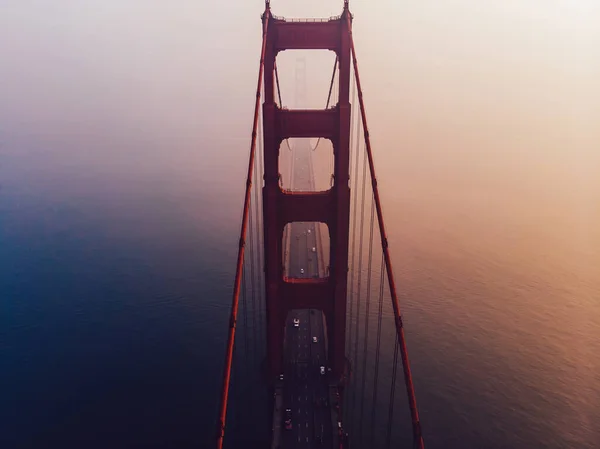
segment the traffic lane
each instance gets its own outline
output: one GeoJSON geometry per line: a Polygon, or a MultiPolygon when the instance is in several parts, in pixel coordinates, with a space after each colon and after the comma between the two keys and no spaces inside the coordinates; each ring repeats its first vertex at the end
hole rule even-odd
{"type": "Polygon", "coordinates": [[[310,443],[312,431],[312,424],[308,421],[312,413],[307,392],[308,388],[302,366],[302,361],[307,354],[305,345],[308,338],[307,317],[305,311],[297,311],[292,314],[291,320],[292,332],[295,332],[290,337],[291,345],[289,354],[294,355],[290,359],[295,359],[295,362],[291,361],[286,364],[288,375],[286,385],[288,394],[286,395],[287,403],[286,408],[292,409],[292,431],[287,431],[288,437],[283,439],[286,443],[286,447],[302,447],[310,443]],[[293,318],[300,319],[300,328],[293,327],[293,318]]]}
{"type": "MultiPolygon", "coordinates": [[[[322,396],[322,389],[318,385],[318,378],[315,374],[319,370],[310,363],[311,357],[307,357],[306,363],[298,363],[295,372],[293,368],[288,369],[288,373],[296,372],[297,374],[293,380],[288,377],[289,381],[293,381],[292,400],[294,405],[293,414],[294,429],[293,436],[293,442],[297,445],[292,447],[309,447],[314,438],[315,426],[317,424],[319,435],[323,426],[323,414],[314,408],[314,398],[322,396]]],[[[314,326],[320,328],[318,319],[308,311],[303,311],[295,315],[301,319],[300,327],[294,329],[299,332],[295,340],[295,346],[301,356],[307,353],[302,348],[308,344],[308,348],[312,350],[319,346],[318,344],[311,344],[314,326]]]]}
{"type": "Polygon", "coordinates": [[[291,333],[289,338],[290,344],[288,354],[292,355],[286,365],[288,375],[286,384],[288,392],[286,396],[289,404],[286,408],[292,409],[292,432],[288,431],[289,437],[284,439],[287,443],[287,447],[304,447],[312,442],[313,426],[312,392],[315,386],[310,381],[304,362],[310,361],[309,352],[310,346],[309,311],[302,310],[293,312],[290,318],[291,333]],[[293,318],[299,318],[300,325],[297,329],[293,325],[293,318]]]}
{"type": "MultiPolygon", "coordinates": [[[[327,396],[327,391],[326,376],[320,374],[321,361],[318,356],[323,353],[323,317],[321,311],[316,311],[310,314],[310,321],[311,335],[317,337],[318,343],[311,343],[312,353],[309,374],[312,387],[314,392],[314,396],[313,400],[320,399],[322,402],[327,396]]],[[[320,436],[324,437],[327,442],[327,434],[326,430],[330,427],[330,420],[327,408],[322,405],[317,406],[313,406],[314,412],[315,437],[320,436]]]]}
{"type": "Polygon", "coordinates": [[[297,361],[300,357],[301,353],[298,349],[301,344],[302,334],[301,329],[297,328],[293,325],[293,318],[301,318],[301,314],[293,311],[288,318],[287,325],[287,331],[286,360],[284,378],[284,386],[286,390],[286,409],[291,407],[294,404],[295,384],[292,380],[295,376],[295,369],[297,361]]]}
{"type": "MultiPolygon", "coordinates": [[[[315,426],[317,427],[316,432],[324,438],[324,443],[330,441],[331,432],[330,431],[330,409],[322,402],[321,405],[315,408],[315,426]]],[[[315,362],[313,370],[315,394],[323,402],[328,396],[327,379],[327,375],[321,375],[320,372],[321,360],[315,358],[313,361],[315,362]]],[[[322,314],[319,313],[314,320],[310,320],[314,323],[313,331],[313,335],[316,335],[324,344],[324,330],[322,314]]],[[[323,344],[319,345],[319,349],[325,345],[323,344]]],[[[326,368],[326,363],[324,365],[326,368]]]]}
{"type": "Polygon", "coordinates": [[[312,269],[309,261],[309,252],[313,247],[308,248],[309,244],[307,240],[312,233],[308,235],[308,225],[303,223],[294,223],[292,230],[292,241],[290,249],[290,266],[289,275],[292,277],[302,278],[311,277],[314,273],[314,266],[312,269]]]}
{"type": "Polygon", "coordinates": [[[319,274],[318,257],[317,259],[316,248],[317,244],[316,241],[316,237],[313,223],[309,227],[310,232],[307,239],[307,250],[312,272],[311,271],[311,276],[318,276],[319,274]],[[315,252],[312,251],[313,248],[315,248],[315,252]]]}
{"type": "MultiPolygon", "coordinates": [[[[303,443],[309,444],[312,438],[312,422],[311,418],[313,413],[311,397],[312,385],[309,389],[308,377],[306,372],[307,366],[303,363],[302,376],[297,381],[297,385],[299,390],[298,395],[303,406],[299,408],[299,427],[302,431],[304,438],[304,443],[301,437],[299,443],[303,443]]],[[[305,361],[310,359],[310,340],[309,317],[308,311],[304,310],[302,311],[303,321],[303,332],[304,354],[303,360],[305,361]]]]}
{"type": "MultiPolygon", "coordinates": [[[[286,381],[286,374],[288,377],[291,371],[289,365],[288,360],[293,354],[293,348],[296,343],[295,340],[292,329],[293,323],[293,318],[291,315],[286,321],[286,349],[285,354],[286,358],[284,366],[284,409],[290,408],[293,392],[288,381],[286,381]]],[[[288,430],[284,428],[284,435],[283,437],[284,447],[289,446],[292,436],[288,430]]],[[[283,419],[285,420],[286,411],[284,411],[283,419]]]]}
{"type": "Polygon", "coordinates": [[[306,250],[305,251],[306,245],[304,233],[301,230],[305,228],[298,223],[293,229],[294,233],[292,235],[292,242],[290,250],[290,267],[289,274],[291,277],[302,278],[309,276],[307,263],[306,250]]]}
{"type": "Polygon", "coordinates": [[[311,224],[307,225],[306,245],[307,261],[309,268],[310,272],[310,276],[318,275],[318,270],[317,261],[315,255],[312,251],[312,249],[315,245],[314,231],[313,230],[314,226],[311,222],[311,224]]]}

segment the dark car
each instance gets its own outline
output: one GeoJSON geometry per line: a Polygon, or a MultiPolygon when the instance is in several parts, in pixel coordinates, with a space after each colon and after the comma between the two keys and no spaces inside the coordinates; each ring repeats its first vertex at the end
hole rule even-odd
{"type": "Polygon", "coordinates": [[[286,431],[287,430],[291,430],[292,428],[292,416],[291,409],[287,408],[285,412],[285,420],[284,422],[286,431]]]}

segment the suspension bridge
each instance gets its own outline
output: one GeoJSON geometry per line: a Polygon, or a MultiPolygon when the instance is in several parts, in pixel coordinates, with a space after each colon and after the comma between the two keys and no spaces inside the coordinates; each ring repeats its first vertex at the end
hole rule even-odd
{"type": "Polygon", "coordinates": [[[262,41],[240,236],[216,431],[216,447],[272,448],[351,448],[424,447],[380,195],[352,31],[353,17],[345,0],[341,15],[324,19],[287,19],[272,14],[269,0],[262,15],[262,41]],[[295,108],[291,109],[283,102],[276,61],[278,53],[287,50],[330,50],[336,55],[327,99],[320,110],[302,108],[306,95],[305,59],[297,59],[295,108]]]}

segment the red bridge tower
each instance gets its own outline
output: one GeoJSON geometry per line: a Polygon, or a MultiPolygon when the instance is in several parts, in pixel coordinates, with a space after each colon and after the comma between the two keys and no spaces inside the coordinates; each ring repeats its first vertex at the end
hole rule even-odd
{"type": "Polygon", "coordinates": [[[268,370],[272,380],[282,371],[285,318],[291,309],[319,309],[325,313],[327,328],[329,365],[335,378],[340,380],[344,372],[350,198],[349,177],[350,104],[349,96],[351,52],[349,11],[346,4],[342,16],[322,21],[298,21],[281,19],[268,14],[262,20],[269,20],[264,63],[264,101],[263,105],[264,159],[264,176],[263,199],[265,272],[267,319],[268,370]],[[339,64],[339,96],[337,104],[332,108],[323,110],[281,109],[274,101],[274,73],[276,56],[281,51],[292,49],[329,50],[336,52],[339,64]],[[302,192],[282,190],[279,185],[279,153],[282,140],[289,138],[320,138],[330,139],[334,150],[334,186],[325,192],[302,192]],[[296,279],[284,276],[282,250],[284,226],[292,222],[319,222],[327,224],[330,240],[330,269],[327,278],[296,279]]]}

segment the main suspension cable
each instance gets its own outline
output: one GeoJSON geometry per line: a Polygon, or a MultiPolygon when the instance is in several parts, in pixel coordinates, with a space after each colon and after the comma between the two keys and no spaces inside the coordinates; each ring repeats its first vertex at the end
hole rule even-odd
{"type": "Polygon", "coordinates": [[[263,15],[263,27],[260,62],[257,84],[252,133],[243,210],[235,277],[229,321],[229,327],[222,380],[222,384],[218,419],[216,425],[216,449],[222,449],[225,429],[229,391],[229,384],[231,376],[231,369],[236,329],[236,323],[238,310],[245,250],[245,243],[248,221],[248,215],[250,203],[251,188],[256,144],[256,136],[260,103],[260,96],[264,70],[264,60],[266,48],[268,24],[271,10],[267,7],[263,15]]]}

